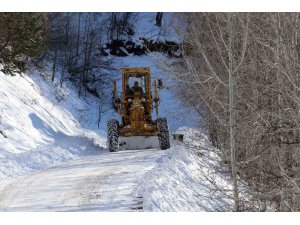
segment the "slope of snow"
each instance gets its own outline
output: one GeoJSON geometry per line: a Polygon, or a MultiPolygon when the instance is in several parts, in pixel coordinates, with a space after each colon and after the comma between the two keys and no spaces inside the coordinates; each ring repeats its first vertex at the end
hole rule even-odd
{"type": "Polygon", "coordinates": [[[68,113],[60,108],[56,107],[55,103],[42,96],[41,89],[29,78],[24,78],[18,75],[13,77],[7,76],[0,72],[0,84],[1,91],[0,95],[1,115],[1,125],[8,138],[6,139],[1,138],[1,154],[18,153],[38,147],[38,146],[55,140],[59,134],[59,132],[66,135],[72,133],[70,132],[75,128],[79,126],[69,113],[68,120],[63,119],[68,113]],[[49,112],[53,112],[52,116],[49,112]]]}
{"type": "MultiPolygon", "coordinates": [[[[185,144],[173,143],[173,148],[167,151],[167,154],[159,160],[158,165],[144,176],[137,195],[144,195],[144,210],[148,211],[232,211],[232,198],[230,190],[232,189],[229,178],[221,174],[213,169],[216,165],[218,158],[216,154],[211,152],[207,152],[207,148],[214,149],[208,143],[206,136],[200,133],[201,137],[196,140],[198,146],[196,150],[187,148],[185,144]],[[220,190],[229,190],[224,192],[220,190]]],[[[196,130],[188,128],[181,128],[181,133],[185,134],[185,142],[190,144],[195,137],[196,130]]]]}
{"type": "Polygon", "coordinates": [[[0,130],[4,131],[7,137],[0,136],[0,186],[4,185],[12,179],[36,170],[45,169],[64,161],[72,160],[85,155],[94,154],[105,147],[105,140],[104,135],[99,136],[93,131],[82,129],[78,118],[81,110],[89,107],[85,102],[77,98],[73,90],[68,88],[60,88],[54,87],[49,84],[38,74],[30,77],[17,75],[13,77],[0,73],[0,113],[1,117],[0,126],[0,130]]]}

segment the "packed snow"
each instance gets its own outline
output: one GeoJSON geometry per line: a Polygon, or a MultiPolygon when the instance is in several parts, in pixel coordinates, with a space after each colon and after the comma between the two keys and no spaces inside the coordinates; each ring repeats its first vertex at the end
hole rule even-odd
{"type": "Polygon", "coordinates": [[[173,143],[173,147],[167,152],[165,156],[160,158],[159,164],[144,176],[142,183],[137,192],[144,195],[144,211],[184,211],[188,212],[195,211],[230,211],[232,203],[230,191],[222,192],[225,189],[229,190],[231,185],[226,177],[222,176],[218,173],[216,164],[218,157],[215,153],[211,152],[208,155],[205,149],[209,148],[213,150],[208,141],[206,136],[191,128],[183,127],[178,131],[185,135],[185,143],[190,143],[195,141],[195,136],[198,147],[197,149],[188,149],[185,144],[173,143]]]}

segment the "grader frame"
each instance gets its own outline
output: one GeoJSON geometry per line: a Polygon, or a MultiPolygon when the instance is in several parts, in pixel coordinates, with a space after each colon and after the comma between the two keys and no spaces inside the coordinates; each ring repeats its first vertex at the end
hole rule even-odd
{"type": "Polygon", "coordinates": [[[119,127],[119,131],[121,136],[153,136],[157,135],[158,131],[156,128],[155,123],[152,119],[152,106],[154,102],[157,116],[158,114],[158,104],[159,100],[158,96],[156,80],[154,82],[154,98],[152,98],[151,84],[150,75],[150,68],[122,68],[122,99],[119,99],[116,88],[116,83],[114,80],[113,86],[114,97],[117,103],[118,112],[122,118],[122,123],[119,127]],[[144,78],[145,83],[144,87],[145,91],[144,96],[126,95],[126,88],[129,84],[128,82],[130,78],[144,78]],[[129,105],[140,105],[140,96],[146,100],[142,103],[143,107],[136,107],[129,112],[129,105]]]}
{"type": "Polygon", "coordinates": [[[153,137],[157,136],[158,138],[160,148],[163,150],[170,148],[170,143],[168,126],[166,118],[159,118],[155,120],[152,119],[153,105],[154,105],[157,117],[159,112],[158,107],[160,99],[159,99],[156,79],[153,84],[154,88],[154,97],[153,95],[151,87],[150,68],[146,67],[147,68],[122,68],[122,92],[121,97],[118,96],[116,81],[113,81],[113,87],[114,103],[118,112],[122,119],[121,123],[115,119],[108,121],[107,127],[108,131],[108,147],[110,151],[118,151],[121,143],[119,143],[119,137],[153,137]],[[134,80],[139,84],[138,89],[131,90],[135,87],[130,87],[131,81],[134,80]]]}

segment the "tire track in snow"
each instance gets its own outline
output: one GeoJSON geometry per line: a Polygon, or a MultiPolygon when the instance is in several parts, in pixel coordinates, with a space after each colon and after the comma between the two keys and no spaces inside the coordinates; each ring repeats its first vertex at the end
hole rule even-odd
{"type": "Polygon", "coordinates": [[[156,165],[156,161],[165,153],[157,150],[133,150],[114,153],[102,152],[98,155],[84,157],[40,172],[36,172],[20,178],[0,191],[0,211],[137,211],[142,210],[143,204],[143,200],[136,196],[136,190],[143,176],[156,165]]]}
{"type": "Polygon", "coordinates": [[[83,180],[78,186],[75,190],[75,195],[78,194],[79,196],[78,206],[84,211],[88,210],[90,208],[93,201],[94,200],[100,199],[102,194],[100,190],[99,189],[100,186],[105,183],[108,178],[109,177],[113,176],[115,171],[116,171],[116,168],[112,168],[103,172],[99,175],[95,175],[87,177],[87,179],[83,180]]]}

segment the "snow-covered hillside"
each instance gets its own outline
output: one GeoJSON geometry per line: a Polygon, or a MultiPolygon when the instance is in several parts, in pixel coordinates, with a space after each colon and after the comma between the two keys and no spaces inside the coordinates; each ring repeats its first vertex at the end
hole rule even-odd
{"type": "Polygon", "coordinates": [[[73,159],[85,155],[93,154],[100,149],[105,147],[105,139],[97,136],[96,131],[86,130],[81,127],[82,119],[84,123],[84,111],[89,108],[88,102],[78,99],[73,89],[65,87],[63,88],[54,87],[45,80],[37,73],[29,77],[26,75],[23,77],[19,75],[13,77],[5,75],[1,72],[0,77],[1,92],[0,93],[1,119],[0,128],[8,138],[0,137],[0,170],[1,186],[11,179],[27,173],[34,170],[44,169],[54,165],[59,162],[73,159]]]}

